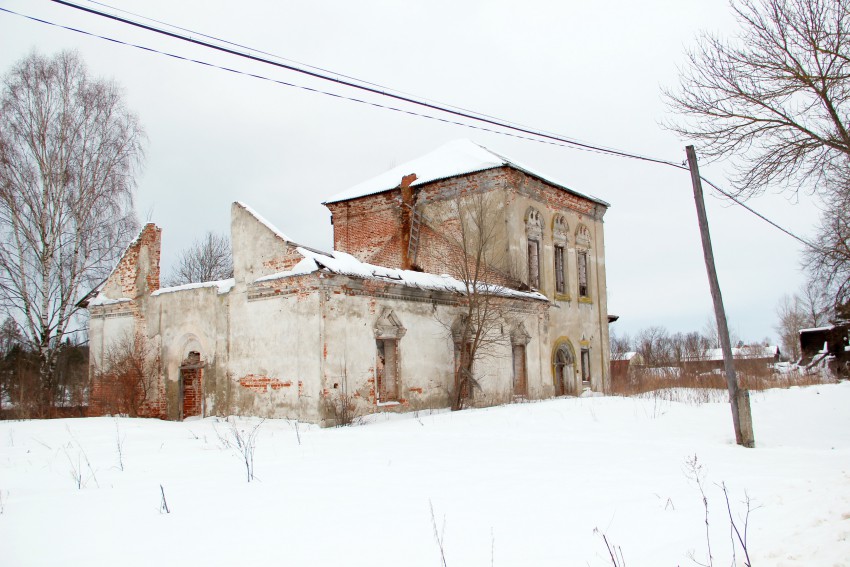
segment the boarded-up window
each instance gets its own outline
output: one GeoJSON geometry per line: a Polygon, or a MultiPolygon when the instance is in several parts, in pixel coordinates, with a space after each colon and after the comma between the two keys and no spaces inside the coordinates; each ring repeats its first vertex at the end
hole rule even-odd
{"type": "Polygon", "coordinates": [[[378,402],[397,401],[399,388],[398,381],[398,341],[394,339],[377,339],[377,368],[376,366],[378,399],[378,402]]]}
{"type": "Polygon", "coordinates": [[[531,288],[540,288],[540,276],[539,253],[539,241],[529,239],[528,242],[528,283],[531,288]]]}
{"type": "Polygon", "coordinates": [[[579,251],[577,256],[578,258],[578,273],[579,295],[586,298],[589,294],[588,275],[587,251],[579,251]]]}
{"type": "Polygon", "coordinates": [[[513,355],[513,368],[514,390],[514,395],[519,396],[527,396],[527,382],[526,359],[526,347],[522,344],[514,344],[512,349],[513,355]]]}
{"type": "Polygon", "coordinates": [[[564,260],[564,247],[556,245],[554,248],[554,261],[555,281],[556,293],[565,293],[565,273],[564,269],[565,265],[564,260]]]}

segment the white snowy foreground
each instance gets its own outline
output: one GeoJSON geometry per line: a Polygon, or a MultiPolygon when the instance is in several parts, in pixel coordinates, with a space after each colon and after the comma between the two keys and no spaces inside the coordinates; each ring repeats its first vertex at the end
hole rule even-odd
{"type": "MultiPolygon", "coordinates": [[[[602,566],[611,564],[601,533],[621,549],[628,567],[708,564],[703,503],[685,460],[697,455],[709,504],[710,540],[714,566],[732,565],[729,518],[719,483],[725,482],[741,529],[745,494],[751,498],[748,548],[753,565],[800,566],[850,565],[850,383],[753,393],[756,450],[734,445],[729,408],[725,403],[690,404],[626,398],[575,398],[459,412],[383,417],[355,427],[325,430],[301,425],[282,420],[267,420],[260,426],[255,453],[255,481],[247,483],[244,463],[220,440],[231,435],[229,424],[214,418],[181,423],[123,418],[0,422],[0,565],[116,565],[289,565],[440,566],[430,506],[443,533],[447,566],[602,566]],[[161,514],[161,484],[171,513],[161,514]]],[[[236,420],[237,425],[249,429],[260,420],[236,420]]],[[[736,564],[744,565],[740,548],[736,564]]]]}

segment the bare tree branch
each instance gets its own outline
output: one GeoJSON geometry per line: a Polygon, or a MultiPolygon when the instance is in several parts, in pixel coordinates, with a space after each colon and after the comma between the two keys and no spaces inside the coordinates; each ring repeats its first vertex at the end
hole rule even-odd
{"type": "Polygon", "coordinates": [[[207,232],[203,239],[194,241],[190,247],[182,251],[176,266],[165,284],[169,286],[175,286],[184,284],[223,280],[233,277],[233,267],[232,254],[230,242],[226,235],[207,232]]]}
{"type": "Polygon", "coordinates": [[[728,40],[707,33],[701,36],[696,47],[687,54],[687,63],[680,70],[680,87],[663,91],[668,107],[683,117],[664,124],[684,137],[699,140],[703,154],[709,157],[732,157],[738,172],[736,183],[738,195],[746,197],[761,194],[771,184],[777,183],[796,192],[802,187],[819,192],[818,183],[843,167],[850,152],[850,133],[848,127],[850,100],[850,6],[843,0],[733,0],[732,6],[741,28],[740,35],[728,40]]]}

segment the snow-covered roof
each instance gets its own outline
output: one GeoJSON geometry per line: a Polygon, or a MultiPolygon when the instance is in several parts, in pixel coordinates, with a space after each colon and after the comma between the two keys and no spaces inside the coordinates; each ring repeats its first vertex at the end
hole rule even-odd
{"type": "Polygon", "coordinates": [[[830,331],[834,329],[833,325],[828,326],[801,329],[798,331],[799,333],[820,332],[830,331]]]}
{"type": "Polygon", "coordinates": [[[418,177],[410,186],[416,186],[450,177],[506,166],[519,170],[569,192],[608,207],[608,203],[597,198],[579,193],[554,180],[550,177],[543,175],[504,157],[476,143],[466,139],[460,139],[448,143],[427,154],[393,168],[377,176],[356,185],[327,199],[324,204],[339,202],[379,193],[397,188],[404,176],[413,173],[418,177]]]}
{"type": "MultiPolygon", "coordinates": [[[[768,358],[775,356],[779,351],[778,346],[774,345],[751,345],[753,346],[735,347],[731,348],[733,357],[743,359],[768,358]]],[[[704,360],[723,360],[723,354],[722,349],[707,349],[704,360]]]]}
{"type": "MultiPolygon", "coordinates": [[[[270,281],[320,271],[366,279],[376,279],[423,290],[446,291],[465,293],[465,287],[462,281],[448,275],[439,275],[422,272],[383,267],[362,262],[349,254],[337,251],[325,253],[298,246],[297,251],[305,258],[290,270],[258,278],[256,282],[270,281]]],[[[528,292],[516,290],[504,286],[487,284],[483,289],[498,296],[536,300],[549,301],[544,295],[538,292],[528,292]]]]}

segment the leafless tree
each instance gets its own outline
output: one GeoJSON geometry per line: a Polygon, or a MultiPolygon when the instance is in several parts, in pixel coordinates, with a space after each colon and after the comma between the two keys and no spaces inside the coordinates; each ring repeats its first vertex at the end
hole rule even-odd
{"type": "MultiPolygon", "coordinates": [[[[825,199],[821,220],[813,242],[815,246],[804,251],[804,264],[814,280],[824,282],[813,289],[813,293],[826,290],[827,295],[832,297],[833,309],[841,309],[841,305],[850,305],[850,214],[850,179],[829,192],[825,199]]],[[[819,298],[813,303],[819,303],[819,298]]]]}
{"type": "Polygon", "coordinates": [[[848,121],[850,114],[850,4],[844,0],[732,0],[732,8],[740,25],[740,33],[730,40],[707,33],[702,34],[695,48],[688,53],[687,63],[680,71],[680,87],[663,93],[669,108],[684,118],[666,125],[687,138],[699,140],[702,154],[711,157],[733,157],[738,171],[736,185],[741,196],[759,195],[772,183],[779,183],[796,191],[803,186],[818,191],[817,182],[844,168],[850,152],[848,121]]]}
{"type": "Polygon", "coordinates": [[[174,286],[186,284],[221,280],[233,277],[233,265],[230,241],[226,235],[211,232],[207,232],[203,239],[194,241],[190,247],[182,251],[175,267],[165,285],[174,286]]]}
{"type": "Polygon", "coordinates": [[[102,362],[94,367],[94,379],[100,382],[100,387],[106,391],[103,397],[109,407],[102,408],[105,412],[124,414],[134,418],[143,414],[144,404],[155,397],[159,374],[159,362],[155,350],[145,337],[131,330],[117,337],[104,352],[102,362]]]}
{"type": "MultiPolygon", "coordinates": [[[[702,331],[703,337],[708,341],[709,347],[707,348],[717,349],[721,348],[720,338],[718,332],[715,316],[711,315],[706,318],[702,331]]],[[[728,323],[729,331],[729,335],[730,342],[733,347],[742,342],[738,334],[732,327],[731,323],[728,323]]]]}
{"type": "Polygon", "coordinates": [[[633,350],[631,337],[628,334],[620,335],[612,331],[610,334],[609,345],[610,343],[611,360],[625,360],[625,355],[633,350]]]}
{"type": "Polygon", "coordinates": [[[635,346],[636,350],[641,356],[644,362],[647,367],[658,367],[671,366],[673,363],[673,353],[669,332],[663,327],[657,326],[654,326],[641,330],[635,339],[635,346]]]}
{"type": "Polygon", "coordinates": [[[775,329],[779,336],[782,350],[790,359],[795,361],[800,358],[799,331],[804,328],[816,327],[827,323],[831,309],[828,298],[823,286],[816,281],[810,281],[803,284],[799,293],[791,295],[786,294],[780,300],[776,308],[776,312],[778,319],[775,329]]]}
{"type": "Polygon", "coordinates": [[[710,340],[698,332],[689,332],[681,335],[681,348],[683,360],[696,361],[706,360],[708,354],[708,350],[712,348],[710,340]]]}
{"type": "Polygon", "coordinates": [[[833,311],[833,305],[830,297],[829,286],[816,278],[812,277],[802,285],[799,294],[800,302],[806,316],[808,326],[813,327],[817,327],[828,323],[833,311]]]}
{"type": "Polygon", "coordinates": [[[476,193],[457,198],[450,203],[451,212],[440,233],[445,241],[443,262],[463,285],[462,311],[451,325],[451,335],[456,347],[455,374],[455,388],[452,398],[452,410],[459,410],[467,405],[475,389],[480,387],[474,372],[475,362],[487,356],[493,356],[505,338],[499,330],[506,322],[510,300],[503,295],[507,282],[515,281],[506,270],[505,247],[499,229],[505,222],[499,222],[500,207],[493,194],[476,193]]]}
{"type": "Polygon", "coordinates": [[[64,52],[50,58],[33,53],[15,65],[4,78],[0,100],[0,304],[19,321],[28,341],[40,356],[41,407],[47,409],[53,402],[57,354],[68,332],[72,332],[80,296],[104,276],[114,264],[137,227],[133,207],[134,174],[141,160],[143,134],[136,117],[125,108],[121,92],[114,83],[90,78],[85,66],[76,53],[64,52]]]}

